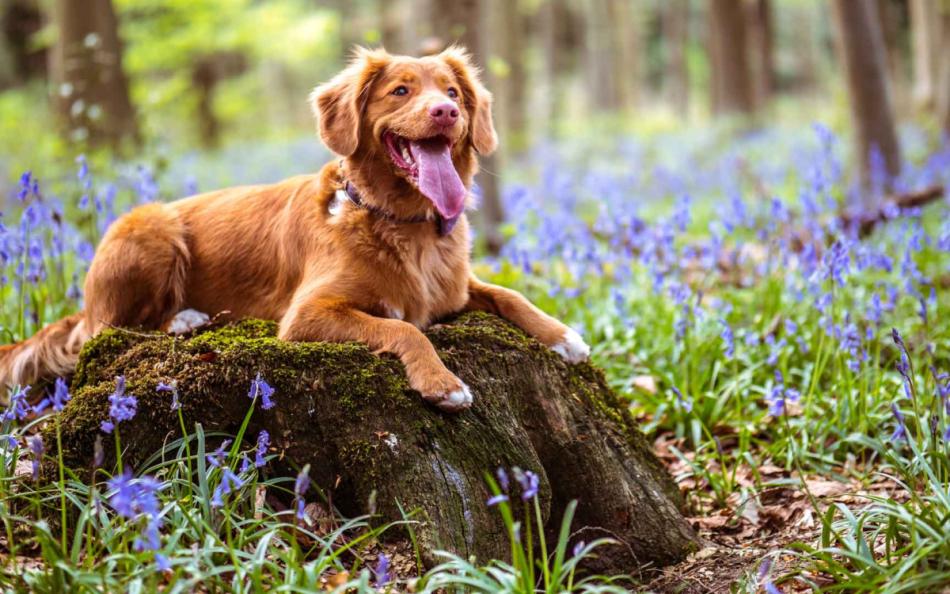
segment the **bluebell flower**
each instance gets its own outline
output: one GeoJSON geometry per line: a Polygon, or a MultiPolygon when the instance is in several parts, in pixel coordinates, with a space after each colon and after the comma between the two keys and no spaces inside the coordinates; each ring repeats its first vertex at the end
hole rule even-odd
{"type": "Polygon", "coordinates": [[[726,320],[722,319],[720,321],[723,327],[720,336],[723,341],[724,347],[724,356],[731,359],[735,353],[735,343],[733,331],[726,320]]]}
{"type": "Polygon", "coordinates": [[[272,408],[275,404],[271,398],[274,393],[274,389],[264,380],[261,377],[259,372],[252,382],[248,395],[252,400],[260,396],[261,402],[261,408],[265,410],[272,408]]]}
{"type": "Polygon", "coordinates": [[[161,483],[153,477],[147,476],[134,478],[128,468],[124,473],[113,477],[107,483],[107,487],[112,492],[108,499],[109,503],[118,514],[126,519],[133,520],[137,519],[141,516],[157,516],[160,511],[160,505],[157,494],[162,487],[161,483]]]}
{"type": "Polygon", "coordinates": [[[671,386],[671,389],[674,393],[676,397],[678,403],[683,410],[688,413],[692,412],[693,408],[692,402],[684,397],[680,390],[675,386],[671,386]]]}
{"type": "Polygon", "coordinates": [[[268,446],[270,445],[270,441],[269,434],[266,430],[262,430],[258,435],[255,453],[255,466],[259,468],[266,464],[265,458],[268,446]]]}
{"type": "Polygon", "coordinates": [[[305,501],[303,496],[308,489],[310,484],[309,471],[310,467],[308,463],[298,474],[295,481],[294,491],[296,504],[296,518],[303,521],[306,517],[305,510],[305,501]]]}
{"type": "Polygon", "coordinates": [[[538,494],[539,488],[539,476],[535,473],[531,471],[523,471],[519,468],[515,467],[513,471],[515,479],[519,484],[522,490],[521,498],[525,501],[530,500],[538,494]]]}
{"type": "Polygon", "coordinates": [[[116,423],[123,421],[131,420],[135,416],[137,409],[137,400],[134,396],[125,394],[126,386],[125,376],[121,375],[116,378],[116,387],[113,393],[109,396],[110,408],[110,420],[103,421],[101,425],[102,432],[110,433],[114,430],[116,423]]]}
{"type": "Polygon", "coordinates": [[[890,438],[891,441],[895,441],[902,440],[907,438],[907,430],[904,416],[896,405],[892,402],[891,407],[892,411],[897,422],[897,426],[890,438]]]}
{"type": "Polygon", "coordinates": [[[504,494],[499,494],[491,497],[487,500],[486,504],[488,507],[492,507],[501,503],[509,501],[508,495],[504,494]]]}
{"type": "Polygon", "coordinates": [[[60,377],[56,379],[54,391],[52,398],[53,409],[57,411],[62,411],[65,405],[71,398],[68,389],[68,387],[64,379],[60,377]]]}
{"type": "Polygon", "coordinates": [[[14,435],[10,434],[0,435],[0,443],[2,443],[5,449],[12,450],[16,449],[19,445],[19,441],[14,435]]]}
{"type": "Polygon", "coordinates": [[[45,451],[45,446],[41,436],[38,434],[30,437],[27,440],[28,447],[33,455],[32,466],[32,476],[34,481],[38,481],[39,477],[42,457],[45,451]]]}
{"type": "Polygon", "coordinates": [[[389,570],[390,564],[389,559],[385,553],[380,553],[376,564],[373,570],[375,585],[378,589],[391,581],[392,577],[389,570]]]}
{"type": "Polygon", "coordinates": [[[24,420],[31,412],[31,408],[28,402],[28,395],[30,386],[16,388],[10,396],[10,402],[7,409],[0,418],[0,422],[5,422],[15,420],[24,420]]]}
{"type": "Polygon", "coordinates": [[[508,492],[510,484],[508,475],[503,467],[499,467],[496,471],[496,477],[497,477],[499,486],[503,492],[508,492]]]}
{"type": "Polygon", "coordinates": [[[241,464],[239,468],[239,473],[242,474],[246,473],[250,469],[252,465],[250,459],[246,454],[242,454],[241,459],[241,464]]]}
{"type": "Polygon", "coordinates": [[[171,383],[161,382],[156,386],[156,392],[171,392],[172,396],[172,402],[169,410],[175,411],[181,408],[181,405],[179,399],[179,394],[177,386],[177,380],[173,380],[171,383]]]}
{"type": "Polygon", "coordinates": [[[244,486],[244,481],[233,472],[228,466],[223,466],[222,471],[221,480],[215,489],[210,503],[212,507],[219,507],[223,506],[223,497],[244,486]]]}
{"type": "Polygon", "coordinates": [[[214,467],[219,468],[224,467],[227,459],[228,454],[225,451],[228,446],[233,442],[229,439],[222,442],[216,450],[210,454],[206,454],[206,461],[214,467]]]}
{"type": "Polygon", "coordinates": [[[586,545],[585,541],[581,540],[576,543],[572,549],[572,557],[578,557],[584,549],[586,545]]]}
{"type": "Polygon", "coordinates": [[[155,557],[154,555],[157,570],[162,572],[171,571],[171,564],[169,559],[165,556],[159,553],[155,553],[155,557]]]}

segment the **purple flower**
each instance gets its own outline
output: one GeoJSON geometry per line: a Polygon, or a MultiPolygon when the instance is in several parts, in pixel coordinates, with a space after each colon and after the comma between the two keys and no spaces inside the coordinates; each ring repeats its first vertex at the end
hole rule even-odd
{"type": "Polygon", "coordinates": [[[275,404],[271,398],[274,393],[274,389],[264,380],[261,377],[259,372],[253,381],[252,379],[251,387],[248,394],[251,399],[256,399],[259,395],[261,399],[261,408],[265,410],[272,408],[275,404]]]}
{"type": "Polygon", "coordinates": [[[149,519],[143,532],[133,541],[133,549],[138,552],[149,550],[155,550],[161,547],[159,531],[161,524],[159,517],[154,516],[149,519]]]}
{"type": "Polygon", "coordinates": [[[169,559],[163,555],[159,553],[155,553],[155,557],[156,569],[162,572],[171,571],[171,564],[169,559]]]}
{"type": "Polygon", "coordinates": [[[379,588],[391,581],[392,577],[389,571],[390,560],[384,553],[381,553],[373,570],[376,588],[379,588]]]}
{"type": "Polygon", "coordinates": [[[107,433],[111,433],[118,422],[130,420],[135,416],[137,409],[137,400],[134,396],[125,394],[126,384],[125,376],[119,375],[116,379],[116,387],[114,392],[109,396],[110,408],[109,412],[111,421],[103,421],[100,428],[107,433]]]}
{"type": "Polygon", "coordinates": [[[488,499],[486,503],[487,507],[492,507],[501,503],[509,501],[508,495],[502,494],[498,494],[488,499]]]}
{"type": "Polygon", "coordinates": [[[17,388],[10,397],[10,402],[7,409],[0,418],[0,422],[25,419],[31,413],[31,408],[27,400],[28,393],[30,389],[30,385],[22,388],[17,388]]]}
{"type": "Polygon", "coordinates": [[[574,546],[572,550],[572,557],[578,557],[586,546],[586,543],[582,540],[577,542],[574,546]]]}
{"type": "Polygon", "coordinates": [[[19,446],[19,442],[15,436],[11,434],[7,434],[3,435],[0,435],[0,443],[4,444],[6,449],[13,450],[19,446]]]}
{"type": "Polygon", "coordinates": [[[249,470],[251,466],[251,462],[246,454],[242,454],[241,459],[241,464],[239,469],[239,473],[243,474],[249,470]]]}
{"type": "Polygon", "coordinates": [[[171,392],[172,396],[171,410],[174,411],[180,409],[181,405],[179,399],[179,394],[177,386],[177,381],[174,379],[171,383],[159,382],[156,388],[156,392],[171,392]]]}
{"type": "Polygon", "coordinates": [[[723,327],[720,336],[724,344],[724,355],[728,358],[733,358],[735,351],[735,343],[733,330],[725,319],[720,320],[723,327]]]}
{"type": "Polygon", "coordinates": [[[891,441],[895,441],[902,440],[907,438],[907,430],[904,416],[896,405],[897,404],[892,403],[891,408],[897,422],[897,426],[890,438],[891,441]]]}
{"type": "Polygon", "coordinates": [[[507,492],[510,486],[508,474],[503,467],[499,467],[496,472],[496,476],[498,480],[498,483],[502,491],[507,492]]]}
{"type": "Polygon", "coordinates": [[[206,459],[211,466],[219,468],[224,467],[227,457],[225,450],[233,441],[229,439],[221,443],[219,447],[212,453],[206,455],[206,459]]]}
{"type": "Polygon", "coordinates": [[[52,398],[53,409],[57,411],[62,411],[65,405],[71,398],[68,389],[68,387],[64,379],[60,377],[56,379],[54,391],[52,398]]]}
{"type": "Polygon", "coordinates": [[[210,503],[212,507],[219,507],[223,506],[223,497],[242,487],[244,483],[229,467],[224,466],[222,470],[221,480],[215,489],[210,503]]]}
{"type": "Polygon", "coordinates": [[[255,466],[259,468],[266,464],[265,456],[270,442],[269,434],[266,430],[262,430],[257,437],[257,444],[255,452],[255,466]]]}
{"type": "Polygon", "coordinates": [[[27,440],[28,446],[33,455],[32,466],[32,475],[34,481],[38,480],[40,471],[42,456],[45,451],[45,447],[41,436],[39,434],[32,436],[27,440]]]}
{"type": "Polygon", "coordinates": [[[109,503],[120,516],[130,520],[135,520],[142,516],[156,517],[160,511],[160,506],[157,495],[163,485],[153,477],[145,476],[133,479],[131,471],[127,470],[122,474],[114,477],[108,481],[107,486],[112,493],[108,498],[109,503]]]}
{"type": "Polygon", "coordinates": [[[681,392],[677,387],[673,386],[671,388],[675,395],[680,406],[685,412],[689,413],[693,410],[693,406],[691,401],[685,398],[681,392]]]}
{"type": "Polygon", "coordinates": [[[522,490],[521,499],[525,501],[532,499],[538,494],[539,488],[539,476],[535,473],[531,471],[522,471],[520,468],[514,467],[513,472],[515,479],[519,484],[522,490]]]}
{"type": "Polygon", "coordinates": [[[309,473],[310,467],[308,463],[298,474],[295,481],[294,491],[296,504],[296,518],[303,521],[306,517],[305,512],[305,501],[303,497],[304,493],[308,490],[310,482],[309,473]]]}

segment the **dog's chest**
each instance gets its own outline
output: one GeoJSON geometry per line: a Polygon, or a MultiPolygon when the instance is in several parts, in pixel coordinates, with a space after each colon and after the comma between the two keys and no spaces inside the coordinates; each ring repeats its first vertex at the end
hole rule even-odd
{"type": "Polygon", "coordinates": [[[379,306],[383,316],[403,320],[422,328],[439,318],[462,309],[467,301],[468,266],[467,257],[462,257],[450,250],[441,250],[434,246],[399,259],[398,271],[380,283],[379,306]]]}

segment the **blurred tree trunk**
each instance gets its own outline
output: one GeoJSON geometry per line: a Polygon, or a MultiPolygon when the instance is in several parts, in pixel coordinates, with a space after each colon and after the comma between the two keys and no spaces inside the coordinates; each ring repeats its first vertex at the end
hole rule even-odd
{"type": "Polygon", "coordinates": [[[56,0],[54,4],[54,20],[58,29],[57,41],[50,55],[55,107],[72,140],[84,140],[94,144],[118,144],[125,139],[138,140],[139,136],[135,113],[130,99],[128,82],[122,67],[122,50],[118,32],[118,22],[110,0],[56,0]]]}
{"type": "Polygon", "coordinates": [[[247,60],[243,53],[235,51],[220,51],[200,58],[196,60],[192,70],[192,82],[198,95],[198,102],[196,114],[201,143],[204,148],[215,148],[220,144],[221,124],[214,110],[214,97],[219,83],[223,80],[243,73],[247,67],[247,60]]]}
{"type": "Polygon", "coordinates": [[[796,53],[797,59],[797,72],[796,76],[802,88],[812,90],[818,87],[819,77],[819,68],[822,52],[817,31],[819,19],[817,13],[823,8],[810,5],[792,6],[788,10],[792,11],[795,37],[801,44],[796,53]]]}
{"type": "Polygon", "coordinates": [[[544,87],[544,105],[546,126],[549,130],[553,130],[563,112],[566,82],[575,69],[578,41],[578,35],[575,16],[566,0],[545,0],[539,9],[539,24],[544,63],[543,67],[544,87]]]}
{"type": "Polygon", "coordinates": [[[376,9],[379,20],[379,26],[382,46],[392,53],[405,53],[409,51],[405,46],[403,39],[403,30],[404,26],[402,13],[405,9],[405,2],[393,0],[377,0],[376,9]]]}
{"type": "Polygon", "coordinates": [[[893,109],[897,112],[905,111],[909,107],[912,97],[908,91],[911,80],[908,75],[902,36],[904,29],[904,11],[906,4],[906,0],[877,0],[877,16],[882,34],[887,77],[891,84],[891,101],[893,109]]]}
{"type": "Polygon", "coordinates": [[[936,111],[938,120],[945,134],[950,135],[950,3],[945,2],[941,7],[940,18],[940,34],[938,43],[940,47],[939,73],[937,79],[937,87],[935,95],[936,111]]]}
{"type": "Polygon", "coordinates": [[[937,80],[939,71],[941,43],[940,34],[940,17],[936,0],[910,0],[911,34],[914,79],[913,96],[915,105],[920,109],[928,110],[934,106],[937,80]]]}
{"type": "Polygon", "coordinates": [[[626,51],[621,38],[631,30],[631,24],[624,22],[629,15],[622,5],[626,0],[602,0],[586,5],[585,15],[585,48],[587,83],[592,108],[600,112],[616,112],[627,106],[631,85],[636,75],[636,63],[624,64],[626,51]]]}
{"type": "MultiPolygon", "coordinates": [[[[487,41],[482,33],[491,33],[481,26],[488,23],[485,7],[479,0],[428,0],[428,20],[432,28],[432,35],[443,43],[435,44],[444,47],[454,42],[463,45],[472,53],[475,63],[485,71],[489,54],[487,41]]],[[[485,238],[487,248],[492,253],[497,253],[503,243],[499,228],[504,219],[504,214],[501,202],[499,185],[500,161],[497,154],[480,157],[480,171],[475,180],[481,193],[480,210],[481,230],[485,238]]]]}
{"type": "Polygon", "coordinates": [[[663,78],[664,92],[667,101],[673,105],[676,112],[682,115],[687,115],[689,108],[689,74],[687,60],[687,47],[689,40],[689,22],[690,4],[689,0],[670,0],[663,5],[662,19],[663,41],[665,48],[665,74],[663,78]]]}
{"type": "Polygon", "coordinates": [[[753,0],[745,3],[749,38],[751,76],[753,83],[753,98],[756,109],[761,109],[769,100],[774,90],[774,30],[772,10],[772,4],[770,0],[753,0]]]}
{"type": "Polygon", "coordinates": [[[505,147],[512,153],[518,153],[525,148],[526,73],[524,59],[524,41],[527,36],[527,23],[518,0],[489,0],[491,25],[488,30],[497,33],[492,37],[494,54],[489,57],[489,64],[493,63],[493,58],[500,58],[500,63],[497,68],[489,68],[487,79],[489,87],[496,91],[496,103],[500,124],[500,133],[506,137],[505,147]]]}
{"type": "Polygon", "coordinates": [[[717,114],[735,113],[750,114],[754,113],[753,87],[747,45],[748,43],[743,3],[736,0],[709,0],[709,44],[712,81],[711,85],[713,112],[717,114]]]}
{"type": "MultiPolygon", "coordinates": [[[[869,188],[873,181],[873,151],[879,151],[888,175],[892,177],[899,173],[901,165],[900,151],[895,128],[884,42],[875,0],[834,0],[834,13],[839,35],[839,46],[847,80],[853,123],[856,134],[856,154],[864,187],[869,188]]],[[[881,197],[864,191],[864,207],[876,208],[881,197]]]]}
{"type": "Polygon", "coordinates": [[[8,0],[0,11],[0,89],[21,84],[33,78],[45,77],[47,73],[47,50],[33,45],[33,36],[42,30],[44,16],[41,8],[35,0],[8,0]]]}

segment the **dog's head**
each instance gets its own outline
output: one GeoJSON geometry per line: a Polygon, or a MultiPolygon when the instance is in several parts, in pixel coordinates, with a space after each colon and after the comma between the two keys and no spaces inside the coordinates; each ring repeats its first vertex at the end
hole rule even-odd
{"type": "Polygon", "coordinates": [[[360,48],[351,64],[331,81],[316,88],[312,96],[321,139],[335,153],[352,159],[360,170],[372,166],[374,175],[388,175],[411,184],[447,219],[457,218],[464,208],[467,189],[476,168],[475,153],[488,154],[496,148],[497,140],[491,117],[491,96],[480,83],[467,53],[462,48],[452,47],[437,55],[418,58],[390,55],[384,50],[368,50],[360,48]]]}

